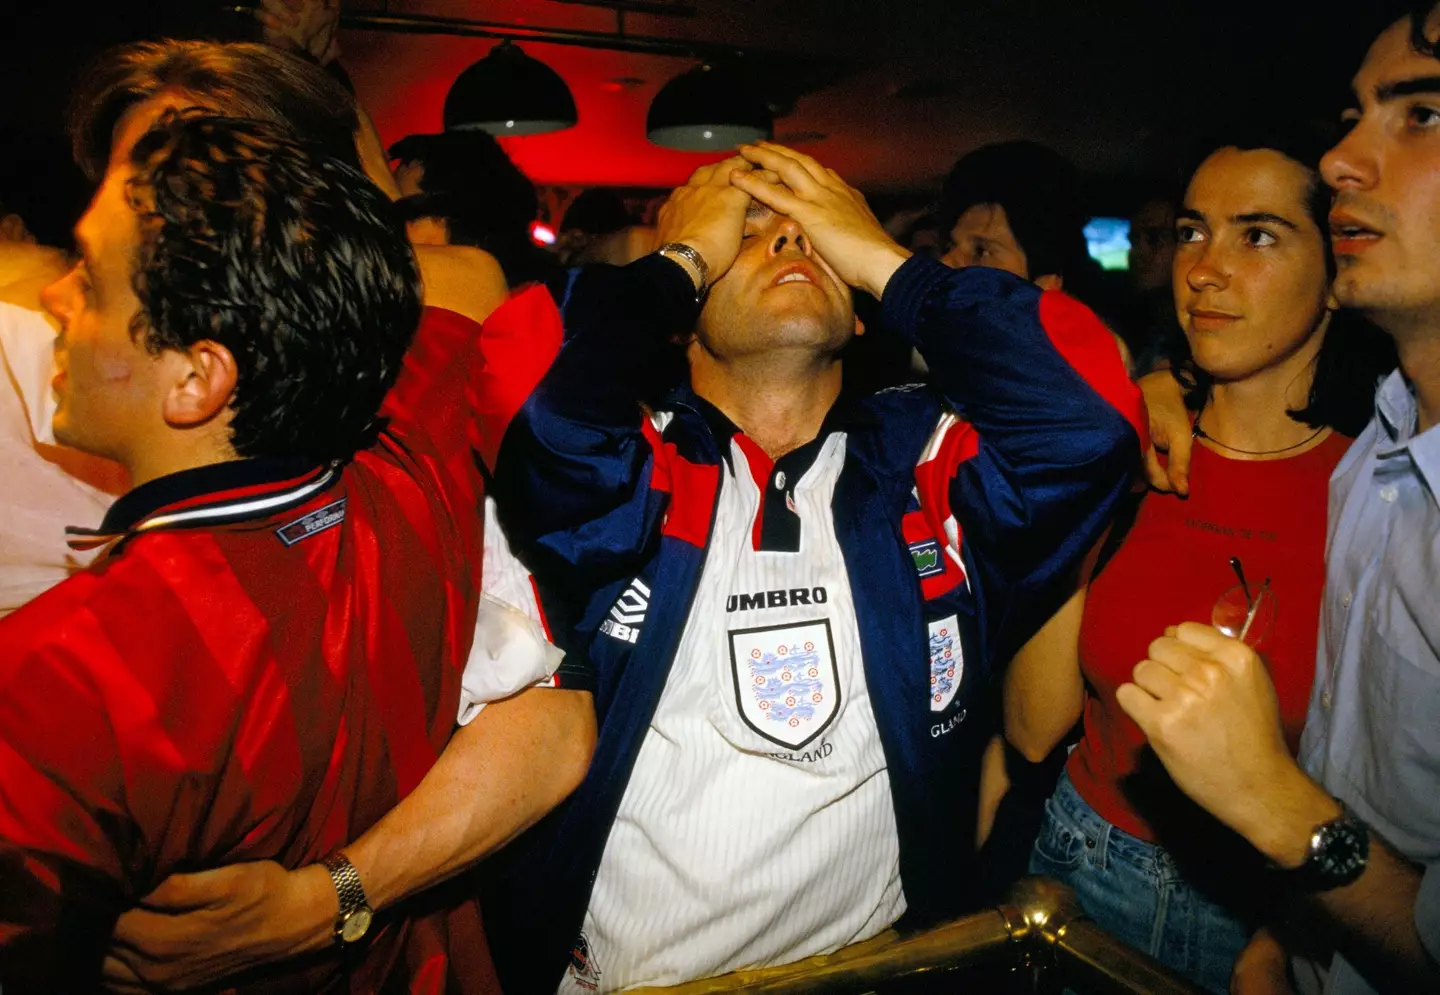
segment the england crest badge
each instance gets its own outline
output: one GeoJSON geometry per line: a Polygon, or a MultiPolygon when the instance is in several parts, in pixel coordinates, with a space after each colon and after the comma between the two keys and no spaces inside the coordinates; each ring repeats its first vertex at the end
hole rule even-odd
{"type": "Polygon", "coordinates": [[[820,735],[833,720],[840,706],[840,689],[829,622],[825,619],[810,622],[736,630],[729,632],[733,674],[738,712],[749,727],[767,740],[791,749],[800,749],[820,735]]]}
{"type": "Polygon", "coordinates": [[[963,653],[959,634],[958,615],[952,615],[941,620],[930,622],[928,627],[930,666],[929,689],[931,711],[942,712],[953,700],[963,677],[963,653]]]}

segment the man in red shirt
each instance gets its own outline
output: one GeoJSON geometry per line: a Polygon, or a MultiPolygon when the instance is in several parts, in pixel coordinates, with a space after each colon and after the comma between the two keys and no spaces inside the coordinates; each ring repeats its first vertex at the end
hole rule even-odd
{"type": "MultiPolygon", "coordinates": [[[[339,990],[481,991],[495,987],[476,908],[464,891],[434,893],[373,922],[358,875],[336,847],[364,832],[419,783],[451,736],[480,593],[482,483],[474,453],[493,450],[500,420],[475,398],[486,386],[480,327],[447,311],[421,312],[416,264],[390,206],[357,170],[296,139],[285,126],[183,111],[149,99],[122,115],[102,185],[76,232],[84,259],[44,296],[63,329],[57,349],[57,439],[125,466],[136,485],[83,540],[109,546],[103,560],[0,622],[0,985],[9,993],[93,990],[114,919],[171,873],[267,857],[291,868],[324,860],[338,893],[337,945],[282,970],[250,975],[242,987],[269,992],[339,990]]],[[[548,769],[584,771],[572,743],[546,744],[548,769]]]]}

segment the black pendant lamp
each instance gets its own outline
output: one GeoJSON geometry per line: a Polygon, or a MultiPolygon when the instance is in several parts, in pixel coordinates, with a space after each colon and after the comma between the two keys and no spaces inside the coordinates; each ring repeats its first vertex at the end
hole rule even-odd
{"type": "Polygon", "coordinates": [[[563,79],[547,65],[527,55],[511,41],[504,40],[458,76],[446,98],[443,114],[444,126],[447,131],[483,130],[497,136],[530,135],[561,130],[576,125],[578,117],[573,97],[563,79]]]}
{"type": "Polygon", "coordinates": [[[662,87],[651,104],[647,118],[647,138],[655,144],[685,151],[718,151],[731,149],[739,144],[771,138],[773,131],[772,115],[738,65],[714,65],[706,63],[679,75],[662,87]]]}

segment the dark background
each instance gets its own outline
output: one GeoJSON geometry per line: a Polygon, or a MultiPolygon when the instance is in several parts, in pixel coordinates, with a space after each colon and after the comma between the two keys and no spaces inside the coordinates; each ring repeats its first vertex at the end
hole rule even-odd
{"type": "MultiPolygon", "coordinates": [[[[776,138],[800,145],[872,194],[933,190],[954,158],[986,142],[1024,136],[1051,144],[1086,171],[1092,212],[1122,214],[1151,182],[1176,179],[1197,137],[1258,120],[1334,122],[1365,47],[1383,25],[1404,12],[1404,4],[1341,7],[1284,0],[1218,0],[1210,3],[897,0],[885,4],[859,0],[687,0],[688,16],[626,15],[626,32],[731,45],[759,54],[777,91],[792,90],[825,66],[834,81],[793,101],[793,111],[776,119],[776,138]]],[[[46,229],[72,215],[87,189],[69,165],[62,127],[67,96],[81,68],[108,44],[165,33],[194,33],[207,18],[205,0],[157,0],[90,7],[30,1],[18,9],[0,53],[0,144],[0,202],[43,203],[46,229]]],[[[534,42],[523,47],[565,76],[580,108],[580,124],[569,131],[506,141],[508,151],[539,185],[569,187],[603,184],[660,187],[678,183],[707,156],[659,149],[644,140],[643,119],[651,97],[667,79],[695,63],[681,56],[636,54],[534,42]]],[[[441,103],[453,77],[494,43],[485,38],[346,30],[341,60],[387,143],[410,132],[439,130],[441,103]]],[[[515,24],[614,31],[614,11],[560,0],[349,0],[346,13],[418,13],[515,24]]]]}

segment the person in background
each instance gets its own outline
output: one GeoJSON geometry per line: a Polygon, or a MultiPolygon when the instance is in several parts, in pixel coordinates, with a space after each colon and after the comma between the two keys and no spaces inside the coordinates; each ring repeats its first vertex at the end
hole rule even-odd
{"type": "Polygon", "coordinates": [[[551,279],[558,268],[554,256],[533,243],[529,227],[538,215],[538,200],[532,183],[508,157],[496,139],[484,131],[448,131],[437,134],[407,136],[390,146],[389,153],[401,197],[399,201],[412,241],[422,244],[475,247],[497,259],[510,287],[551,279]]]}
{"type": "Polygon", "coordinates": [[[1127,270],[1130,286],[1135,293],[1141,295],[1159,291],[1169,298],[1171,291],[1171,267],[1176,247],[1175,217],[1176,205],[1170,197],[1156,195],[1145,198],[1131,213],[1128,220],[1130,249],[1127,255],[1127,270]]]}
{"type": "MultiPolygon", "coordinates": [[[[937,213],[937,227],[948,235],[940,261],[951,267],[985,266],[1010,272],[1049,292],[1061,290],[1089,305],[1113,328],[1111,302],[1101,285],[1099,265],[1089,256],[1084,231],[1087,216],[1081,204],[1079,175],[1074,166],[1059,153],[1032,141],[1011,141],[979,148],[958,159],[946,178],[937,213]]],[[[1064,756],[1060,755],[1029,763],[997,734],[986,751],[976,838],[985,849],[980,867],[988,894],[998,901],[1010,884],[1024,874],[1030,846],[1039,825],[1044,800],[1051,793],[1064,756]]],[[[911,362],[923,371],[923,362],[911,362]]]]}
{"type": "Polygon", "coordinates": [[[1032,760],[1048,756],[1083,716],[1083,736],[1048,804],[1029,869],[1073,886],[1086,913],[1111,933],[1215,992],[1227,992],[1234,962],[1265,913],[1262,864],[1253,850],[1190,803],[1153,761],[1140,730],[1117,705],[1115,695],[1156,628],[1184,618],[1209,623],[1218,598],[1246,590],[1237,570],[1269,601],[1253,632],[1276,684],[1288,745],[1296,749],[1314,672],[1316,623],[1323,572],[1326,486],[1332,470],[1368,418],[1374,386],[1395,364],[1389,341],[1354,315],[1336,314],[1329,287],[1335,270],[1325,236],[1329,194],[1315,171],[1322,146],[1278,134],[1245,138],[1216,147],[1194,171],[1177,217],[1172,302],[1194,358],[1177,372],[1189,386],[1202,482],[1185,502],[1166,494],[1144,495],[1129,530],[1114,536],[1104,569],[1017,655],[1006,678],[1006,729],[1011,742],[1032,760]]]}
{"type": "Polygon", "coordinates": [[[1144,198],[1129,216],[1130,242],[1127,270],[1129,297],[1121,308],[1116,330],[1125,338],[1132,358],[1132,368],[1137,377],[1171,364],[1184,347],[1182,334],[1176,321],[1171,285],[1171,266],[1175,251],[1175,200],[1158,191],[1144,198]]]}
{"type": "Polygon", "coordinates": [[[637,225],[632,214],[618,194],[608,188],[592,188],[582,192],[567,206],[560,225],[556,252],[567,268],[597,263],[625,265],[653,250],[654,228],[637,225]]]}
{"type": "Polygon", "coordinates": [[[18,212],[7,207],[4,202],[0,202],[0,242],[34,244],[36,240],[35,236],[29,230],[24,219],[18,212]]]}
{"type": "Polygon", "coordinates": [[[64,252],[31,243],[0,243],[0,419],[0,517],[0,617],[8,614],[89,563],[96,552],[69,549],[63,529],[66,524],[99,522],[115,497],[129,488],[126,472],[118,464],[55,443],[49,427],[56,403],[50,388],[56,327],[41,310],[40,291],[65,274],[71,264],[64,252]]]}
{"type": "Polygon", "coordinates": [[[949,235],[941,260],[951,267],[987,266],[1011,272],[1047,290],[1062,289],[1090,305],[1098,290],[1099,267],[1089,255],[1083,231],[1087,218],[1081,203],[1078,171],[1061,154],[1031,141],[1012,141],[979,148],[958,159],[945,180],[938,213],[938,227],[949,235]]]}
{"type": "MultiPolygon", "coordinates": [[[[1440,183],[1440,7],[1424,1],[1377,36],[1353,81],[1354,102],[1343,116],[1350,131],[1321,161],[1321,174],[1336,194],[1328,216],[1337,273],[1332,289],[1339,303],[1362,313],[1393,338],[1401,367],[1381,384],[1370,421],[1336,469],[1330,485],[1326,570],[1315,678],[1298,759],[1289,752],[1266,663],[1253,649],[1204,625],[1185,622],[1154,641],[1116,697],[1182,791],[1262,853],[1276,870],[1268,879],[1282,904],[1275,934],[1262,929],[1240,957],[1234,988],[1244,993],[1288,991],[1287,946],[1298,933],[1328,949],[1293,961],[1293,978],[1303,991],[1345,995],[1440,990],[1440,724],[1440,499],[1440,183]]],[[[1171,424],[1171,464],[1181,433],[1171,424]]],[[[1197,465],[1194,488],[1206,481],[1197,465]]]]}
{"type": "MultiPolygon", "coordinates": [[[[261,0],[251,16],[242,8],[225,10],[223,19],[229,36],[241,31],[246,37],[257,28],[262,42],[269,46],[319,65],[337,84],[342,95],[329,112],[351,123],[353,144],[365,174],[393,201],[403,197],[374,124],[353,93],[353,88],[338,61],[341,51],[337,36],[341,9],[340,0],[261,0]]],[[[437,238],[433,229],[421,229],[419,238],[411,237],[421,272],[426,304],[451,310],[481,322],[507,295],[506,277],[494,256],[475,246],[437,238]]],[[[222,91],[227,88],[224,75],[208,81],[192,77],[183,81],[193,90],[222,91]]],[[[309,126],[318,124],[329,134],[319,109],[312,119],[293,122],[307,134],[314,133],[309,126]]],[[[262,80],[247,80],[248,87],[260,92],[262,80]]],[[[403,215],[413,220],[413,206],[403,215]]]]}

